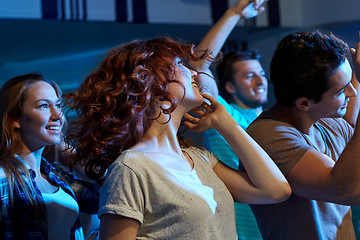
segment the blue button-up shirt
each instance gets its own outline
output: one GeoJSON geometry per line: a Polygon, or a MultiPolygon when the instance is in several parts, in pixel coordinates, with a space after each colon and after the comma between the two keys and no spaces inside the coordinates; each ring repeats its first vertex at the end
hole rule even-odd
{"type": "MultiPolygon", "coordinates": [[[[13,207],[10,201],[10,191],[9,193],[10,186],[8,181],[4,174],[0,175],[0,239],[8,240],[23,239],[35,240],[48,239],[47,217],[45,205],[42,195],[34,180],[36,175],[32,169],[28,169],[37,196],[32,196],[39,199],[39,206],[33,206],[26,196],[18,181],[15,180],[13,192],[13,207]]],[[[48,180],[60,187],[67,193],[73,197],[76,200],[74,193],[69,186],[58,178],[54,173],[54,167],[44,159],[41,160],[41,172],[48,180]]],[[[78,218],[71,230],[71,234],[68,238],[72,240],[84,239],[82,227],[81,227],[79,218],[78,218]]],[[[20,157],[16,156],[14,157],[18,158],[20,157]]]]}

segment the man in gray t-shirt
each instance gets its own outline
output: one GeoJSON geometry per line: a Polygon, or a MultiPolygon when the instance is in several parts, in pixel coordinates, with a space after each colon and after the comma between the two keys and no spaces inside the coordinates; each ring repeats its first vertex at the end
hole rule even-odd
{"type": "Polygon", "coordinates": [[[358,117],[360,99],[357,95],[358,82],[352,74],[352,70],[346,57],[351,52],[354,59],[359,58],[354,63],[356,75],[360,78],[360,44],[357,50],[349,50],[348,45],[331,34],[330,36],[317,32],[291,34],[282,39],[274,53],[270,68],[270,78],[273,84],[276,103],[269,109],[261,114],[249,127],[247,131],[265,150],[276,163],[291,185],[293,193],[289,199],[282,203],[270,205],[250,205],[256,218],[262,235],[264,239],[313,239],[355,239],[354,231],[351,220],[351,214],[350,205],[360,205],[360,163],[359,159],[360,151],[360,129],[358,117]]]}

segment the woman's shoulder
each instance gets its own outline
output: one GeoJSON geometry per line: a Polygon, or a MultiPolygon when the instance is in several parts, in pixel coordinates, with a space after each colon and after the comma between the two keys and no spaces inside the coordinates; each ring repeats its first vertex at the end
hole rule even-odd
{"type": "Polygon", "coordinates": [[[121,168],[125,167],[131,169],[138,169],[142,167],[147,160],[148,159],[144,153],[140,151],[134,150],[127,150],[123,152],[122,152],[116,160],[110,165],[109,170],[121,168]]]}
{"type": "Polygon", "coordinates": [[[190,152],[200,154],[206,155],[210,153],[206,148],[199,146],[192,146],[188,147],[182,147],[182,150],[188,153],[190,152]]]}
{"type": "Polygon", "coordinates": [[[198,146],[189,146],[191,147],[182,148],[182,150],[186,152],[190,152],[203,155],[208,156],[214,156],[211,152],[204,147],[198,146]]]}
{"type": "Polygon", "coordinates": [[[0,167],[0,180],[4,179],[5,177],[6,179],[6,175],[3,167],[0,167]]]}
{"type": "Polygon", "coordinates": [[[142,161],[144,160],[142,159],[146,158],[145,154],[143,152],[135,150],[127,150],[123,152],[118,156],[118,157],[113,163],[112,165],[121,165],[125,164],[126,165],[132,163],[136,163],[142,161]]]}
{"type": "Polygon", "coordinates": [[[187,148],[182,148],[183,150],[184,151],[188,153],[193,159],[193,161],[205,162],[211,165],[213,168],[218,161],[218,157],[203,147],[198,147],[192,146],[187,148]]]}
{"type": "Polygon", "coordinates": [[[2,196],[6,192],[9,187],[9,183],[7,178],[3,167],[0,167],[0,196],[2,196]]]}

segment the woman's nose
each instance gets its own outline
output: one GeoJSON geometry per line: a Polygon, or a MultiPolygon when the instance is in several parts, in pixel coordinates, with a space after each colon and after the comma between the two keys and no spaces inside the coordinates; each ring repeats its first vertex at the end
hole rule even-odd
{"type": "Polygon", "coordinates": [[[51,109],[51,119],[53,120],[57,120],[61,119],[62,114],[63,112],[61,107],[53,106],[51,109]]]}

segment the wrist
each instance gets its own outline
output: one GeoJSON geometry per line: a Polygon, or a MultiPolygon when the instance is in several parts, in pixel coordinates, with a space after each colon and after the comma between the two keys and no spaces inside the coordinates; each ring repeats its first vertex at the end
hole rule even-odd
{"type": "Polygon", "coordinates": [[[237,125],[236,121],[232,118],[230,114],[227,111],[222,114],[218,115],[217,117],[213,119],[213,128],[219,132],[220,133],[224,133],[228,131],[232,128],[233,125],[237,125]]]}
{"type": "Polygon", "coordinates": [[[232,8],[228,8],[228,11],[227,9],[226,14],[230,15],[230,16],[234,17],[234,16],[238,17],[240,18],[238,19],[243,18],[242,10],[240,11],[239,12],[238,8],[234,7],[230,7],[232,8]]]}

